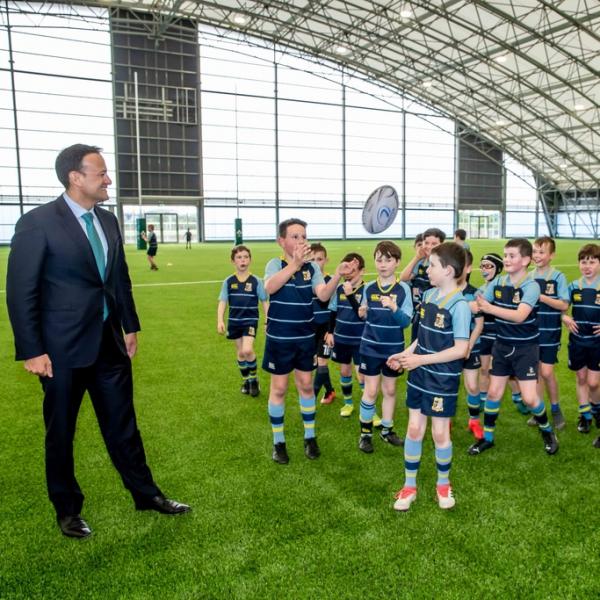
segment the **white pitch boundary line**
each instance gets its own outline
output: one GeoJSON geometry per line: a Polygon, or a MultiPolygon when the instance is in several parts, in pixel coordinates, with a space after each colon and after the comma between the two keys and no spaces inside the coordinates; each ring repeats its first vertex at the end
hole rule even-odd
{"type": "MultiPolygon", "coordinates": [[[[218,280],[207,280],[193,281],[171,282],[161,282],[149,283],[133,284],[133,288],[151,287],[172,286],[198,285],[211,284],[215,284],[222,283],[224,279],[218,280]]],[[[568,267],[572,267],[576,265],[553,265],[552,266],[561,268],[568,267]]],[[[370,276],[376,274],[373,272],[366,272],[365,275],[370,276]]],[[[5,294],[7,290],[0,290],[0,294],[5,294]]]]}

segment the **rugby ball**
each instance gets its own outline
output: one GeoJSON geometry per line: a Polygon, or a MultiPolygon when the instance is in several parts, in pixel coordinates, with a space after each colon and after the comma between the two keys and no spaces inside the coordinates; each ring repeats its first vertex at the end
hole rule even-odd
{"type": "Polygon", "coordinates": [[[363,225],[366,231],[372,234],[377,234],[382,232],[392,225],[396,217],[399,205],[397,191],[391,186],[385,185],[378,188],[369,195],[364,207],[362,217],[363,225]]]}

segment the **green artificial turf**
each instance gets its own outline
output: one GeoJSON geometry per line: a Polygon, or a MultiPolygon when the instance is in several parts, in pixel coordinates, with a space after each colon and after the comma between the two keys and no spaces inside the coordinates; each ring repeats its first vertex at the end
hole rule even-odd
{"type": "MultiPolygon", "coordinates": [[[[40,385],[14,361],[12,339],[6,313],[4,286],[8,249],[0,249],[0,365],[2,376],[0,415],[0,598],[599,598],[600,528],[598,517],[600,451],[591,446],[597,430],[586,436],[577,432],[574,375],[567,370],[564,343],[558,367],[562,406],[568,422],[557,456],[547,457],[538,434],[506,399],[498,423],[496,448],[479,457],[466,456],[472,438],[466,430],[467,410],[463,392],[453,429],[454,459],[451,476],[457,501],[455,509],[444,513],[435,503],[435,463],[429,436],[424,444],[418,500],[407,514],[393,511],[393,495],[403,483],[403,451],[375,440],[375,454],[366,456],[358,451],[358,409],[348,421],[339,417],[340,400],[317,410],[317,433],[323,456],[314,462],[303,457],[301,420],[294,388],[289,392],[285,426],[291,463],[284,467],[271,462],[271,433],[266,411],[269,378],[259,370],[262,392],[256,399],[241,395],[233,343],[216,334],[216,304],[221,281],[232,272],[228,244],[204,244],[187,251],[182,246],[161,246],[158,255],[159,272],[149,272],[144,252],[126,248],[142,329],[138,356],[134,359],[135,399],[139,424],[154,477],[168,495],[193,505],[192,514],[175,517],[136,511],[107,456],[89,400],[83,401],[75,447],[77,475],[86,497],[83,513],[95,532],[85,542],[65,538],[59,533],[45,489],[40,385]]],[[[332,267],[347,251],[363,252],[373,278],[372,241],[327,242],[332,267]]],[[[556,263],[571,281],[577,275],[576,252],[582,241],[559,241],[556,263]]],[[[279,254],[276,243],[251,243],[255,273],[262,276],[267,259],[279,254]]],[[[396,430],[405,435],[405,376],[399,379],[396,430]]],[[[502,251],[502,241],[472,241],[476,262],[484,251],[502,251]]],[[[256,345],[260,362],[264,336],[261,325],[256,345]]],[[[410,242],[401,243],[406,262],[412,251],[410,242]]],[[[340,398],[338,368],[330,368],[340,398]]],[[[482,282],[476,269],[472,282],[482,282]]]]}

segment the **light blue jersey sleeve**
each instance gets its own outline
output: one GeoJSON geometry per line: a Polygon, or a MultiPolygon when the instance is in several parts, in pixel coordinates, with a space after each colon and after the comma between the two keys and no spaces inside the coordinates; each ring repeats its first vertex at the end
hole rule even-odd
{"type": "Polygon", "coordinates": [[[370,282],[365,284],[363,295],[361,301],[361,305],[363,306],[367,306],[368,304],[368,297],[369,291],[371,287],[376,282],[370,282]]]}
{"type": "Polygon", "coordinates": [[[413,306],[411,292],[409,286],[404,282],[400,282],[400,286],[404,289],[405,295],[402,305],[397,308],[396,315],[399,311],[408,318],[408,322],[406,322],[406,319],[399,319],[395,317],[395,320],[399,322],[405,328],[412,319],[413,313],[413,306]]]}
{"type": "Polygon", "coordinates": [[[331,298],[328,306],[328,310],[335,312],[337,312],[338,302],[338,290],[339,290],[341,286],[338,286],[334,292],[331,298]]]}
{"type": "Polygon", "coordinates": [[[420,266],[424,264],[424,259],[422,259],[418,261],[417,262],[414,266],[411,272],[411,274],[413,277],[417,274],[420,267],[420,266]]]}
{"type": "Polygon", "coordinates": [[[561,271],[558,275],[556,279],[557,289],[557,295],[558,299],[567,301],[568,303],[570,300],[570,294],[569,289],[565,275],[561,271]]]}
{"type": "Polygon", "coordinates": [[[265,290],[263,280],[257,277],[257,295],[259,300],[263,302],[269,300],[268,295],[265,290]]]}
{"type": "Polygon", "coordinates": [[[522,286],[523,296],[520,301],[532,307],[535,307],[539,299],[540,295],[540,289],[538,284],[532,278],[522,286]]]}
{"type": "Polygon", "coordinates": [[[312,288],[314,292],[316,288],[319,284],[324,284],[326,283],[323,275],[319,266],[316,262],[311,262],[312,268],[313,266],[314,272],[312,278],[312,288]]]}
{"type": "Polygon", "coordinates": [[[219,301],[228,302],[228,297],[227,280],[229,279],[227,279],[223,281],[223,282],[218,299],[219,301]]]}
{"type": "Polygon", "coordinates": [[[497,276],[484,288],[482,290],[482,294],[485,300],[491,303],[495,302],[494,301],[494,288],[499,282],[501,276],[497,276]]]}
{"type": "Polygon", "coordinates": [[[450,310],[452,317],[452,321],[453,335],[455,339],[462,339],[469,340],[470,334],[471,312],[467,302],[458,300],[450,310]]]}
{"type": "Polygon", "coordinates": [[[265,273],[264,280],[266,280],[275,274],[282,269],[281,264],[281,259],[273,258],[267,264],[265,268],[265,273]]]}

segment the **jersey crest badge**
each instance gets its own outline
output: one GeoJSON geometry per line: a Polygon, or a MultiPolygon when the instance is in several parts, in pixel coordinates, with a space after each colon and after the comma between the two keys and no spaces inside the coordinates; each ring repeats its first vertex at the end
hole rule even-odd
{"type": "Polygon", "coordinates": [[[239,286],[238,285],[237,283],[232,283],[231,285],[231,289],[233,289],[237,290],[239,286]]]}
{"type": "Polygon", "coordinates": [[[421,319],[424,319],[425,314],[425,310],[423,306],[419,311],[419,315],[421,319]]]}
{"type": "Polygon", "coordinates": [[[360,294],[355,294],[356,299],[358,304],[360,304],[361,303],[362,295],[360,294]]]}
{"type": "Polygon", "coordinates": [[[554,295],[555,293],[555,286],[554,282],[547,282],[546,287],[546,292],[545,290],[546,295],[554,295]]]}
{"type": "Polygon", "coordinates": [[[371,301],[375,302],[380,301],[380,295],[375,293],[374,293],[372,294],[371,295],[371,301]]]}
{"type": "Polygon", "coordinates": [[[252,292],[252,284],[251,282],[247,282],[245,285],[245,292],[252,292]]]}
{"type": "Polygon", "coordinates": [[[500,290],[495,290],[494,294],[495,298],[500,299],[501,299],[502,295],[500,290]]]}
{"type": "Polygon", "coordinates": [[[444,402],[443,397],[434,397],[433,399],[432,408],[432,412],[443,412],[444,408],[444,402]]]}
{"type": "Polygon", "coordinates": [[[248,335],[250,336],[254,336],[256,335],[255,328],[251,326],[249,327],[248,328],[248,335]]]}
{"type": "Polygon", "coordinates": [[[512,301],[514,303],[520,303],[520,292],[519,290],[515,290],[512,301]]]}
{"type": "Polygon", "coordinates": [[[596,305],[600,305],[600,293],[597,293],[596,296],[595,303],[596,305]]]}
{"type": "Polygon", "coordinates": [[[311,271],[306,270],[302,271],[303,279],[305,281],[310,281],[311,277],[310,272],[311,271]]]}
{"type": "Polygon", "coordinates": [[[443,329],[445,327],[444,314],[445,313],[437,313],[436,316],[434,324],[435,327],[443,329]]]}

